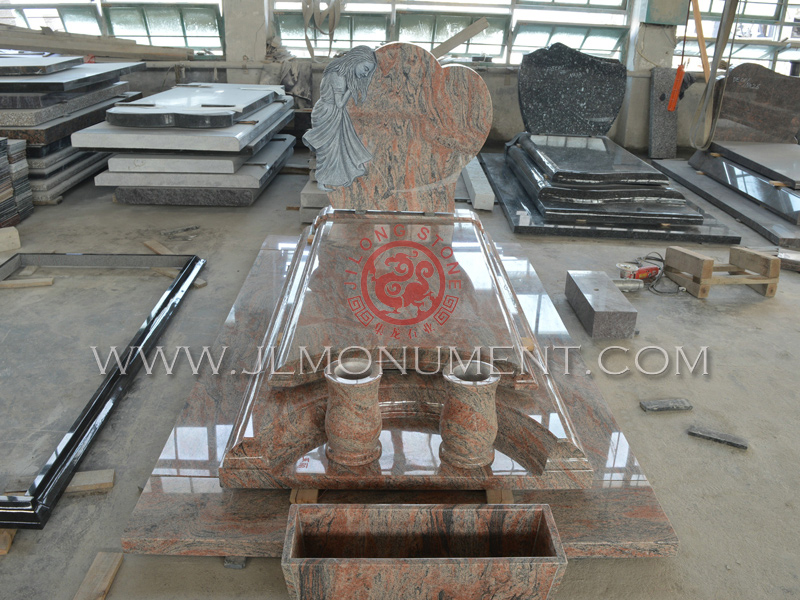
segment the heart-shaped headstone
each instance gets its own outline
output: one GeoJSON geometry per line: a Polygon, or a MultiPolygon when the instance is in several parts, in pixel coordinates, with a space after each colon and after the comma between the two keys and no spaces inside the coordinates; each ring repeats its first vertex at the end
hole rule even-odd
{"type": "Polygon", "coordinates": [[[317,180],[329,189],[328,196],[334,209],[453,212],[456,181],[463,167],[479,152],[489,133],[492,117],[491,96],[482,78],[472,69],[459,65],[441,66],[433,55],[419,46],[403,43],[389,43],[360,63],[352,61],[353,69],[363,68],[362,75],[368,79],[369,60],[375,60],[365,99],[356,104],[354,91],[347,97],[345,107],[349,116],[343,117],[331,99],[344,97],[342,90],[348,83],[346,72],[332,85],[323,81],[320,103],[327,92],[328,108],[314,106],[317,118],[312,115],[313,128],[306,136],[306,143],[315,140],[334,140],[335,148],[317,148],[317,180]],[[348,118],[358,139],[354,140],[348,131],[348,118]],[[333,183],[325,182],[325,173],[335,173],[333,183]],[[347,178],[362,171],[363,175],[356,176],[348,186],[347,178]]]}

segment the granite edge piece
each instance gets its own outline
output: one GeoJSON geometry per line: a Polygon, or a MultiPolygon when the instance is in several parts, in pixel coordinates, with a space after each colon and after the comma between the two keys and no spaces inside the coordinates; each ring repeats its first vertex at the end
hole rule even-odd
{"type": "Polygon", "coordinates": [[[746,450],[749,446],[748,442],[744,438],[730,434],[720,432],[699,426],[693,426],[686,432],[691,436],[731,446],[738,449],[746,450]]]}
{"type": "Polygon", "coordinates": [[[641,409],[646,412],[659,412],[682,411],[688,411],[693,409],[692,405],[686,398],[665,398],[663,399],[643,400],[639,402],[641,409]]]}

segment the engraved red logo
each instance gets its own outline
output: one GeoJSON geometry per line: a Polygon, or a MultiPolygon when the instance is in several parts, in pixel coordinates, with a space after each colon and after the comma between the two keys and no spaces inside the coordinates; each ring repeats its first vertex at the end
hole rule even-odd
{"type": "Polygon", "coordinates": [[[404,225],[396,225],[388,231],[385,226],[377,226],[373,236],[363,238],[359,245],[364,254],[347,258],[355,264],[346,270],[350,280],[344,284],[355,293],[348,298],[348,306],[362,325],[373,328],[377,334],[386,333],[397,340],[403,337],[413,339],[423,332],[431,333],[435,327],[444,325],[456,309],[459,299],[456,294],[461,288],[460,269],[452,248],[444,239],[425,226],[408,232],[404,225]]]}

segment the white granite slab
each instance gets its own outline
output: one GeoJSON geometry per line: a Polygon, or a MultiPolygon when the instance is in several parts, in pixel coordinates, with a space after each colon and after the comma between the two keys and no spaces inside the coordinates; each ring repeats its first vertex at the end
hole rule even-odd
{"type": "Polygon", "coordinates": [[[300,204],[301,208],[313,208],[318,211],[320,209],[330,205],[327,192],[319,189],[317,183],[310,179],[309,180],[301,191],[300,197],[301,201],[300,204]]]}
{"type": "Polygon", "coordinates": [[[96,163],[103,161],[104,165],[110,154],[102,153],[88,153],[88,156],[76,162],[67,168],[46,178],[41,178],[29,177],[29,181],[31,189],[34,193],[49,191],[59,186],[66,181],[70,180],[77,175],[96,163]]]}
{"type": "Polygon", "coordinates": [[[85,63],[63,71],[42,75],[25,75],[0,77],[0,92],[23,92],[66,91],[78,88],[134,71],[144,70],[146,65],[144,62],[114,62],[112,63],[85,63]]]}
{"type": "Polygon", "coordinates": [[[72,145],[80,148],[116,151],[139,150],[162,151],[166,150],[212,152],[239,152],[251,142],[263,134],[287,115],[293,107],[294,101],[291,96],[282,96],[280,100],[250,115],[247,121],[236,124],[230,127],[215,129],[184,129],[176,128],[164,129],[160,128],[146,129],[119,127],[105,122],[97,124],[72,134],[72,145]]]}
{"type": "Polygon", "coordinates": [[[246,155],[198,154],[116,154],[109,160],[108,167],[109,172],[132,173],[201,173],[234,174],[250,157],[246,155]]]}
{"type": "Polygon", "coordinates": [[[59,203],[61,195],[63,194],[79,183],[103,169],[107,163],[107,155],[99,160],[90,164],[69,179],[63,182],[50,190],[37,192],[32,192],[33,202],[34,205],[49,205],[59,203]]]}
{"type": "Polygon", "coordinates": [[[99,186],[130,187],[215,188],[238,189],[260,189],[272,172],[273,167],[286,151],[295,144],[295,137],[288,135],[278,135],[254,156],[250,159],[234,174],[196,173],[125,173],[105,171],[95,178],[95,184],[99,186]]]}
{"type": "Polygon", "coordinates": [[[472,204],[475,209],[492,211],[494,206],[495,197],[487,178],[476,156],[471,160],[462,171],[462,174],[469,198],[472,204]]]}
{"type": "Polygon", "coordinates": [[[25,75],[40,75],[50,73],[63,71],[79,65],[83,64],[83,57],[67,56],[47,56],[31,54],[21,55],[0,54],[0,76],[25,75]]]}

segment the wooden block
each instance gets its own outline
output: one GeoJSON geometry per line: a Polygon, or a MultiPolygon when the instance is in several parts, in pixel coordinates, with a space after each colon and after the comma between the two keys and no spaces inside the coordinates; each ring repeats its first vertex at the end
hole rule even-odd
{"type": "Polygon", "coordinates": [[[123,561],[123,554],[120,552],[98,552],[80,587],[74,597],[74,600],[103,600],[106,596],[123,561]]]}
{"type": "Polygon", "coordinates": [[[7,227],[3,228],[0,228],[0,252],[2,252],[19,249],[21,246],[18,230],[14,227],[7,227]]]}
{"type": "Polygon", "coordinates": [[[771,180],[769,182],[772,186],[781,188],[782,187],[788,187],[787,183],[781,181],[771,180]]]}
{"type": "Polygon", "coordinates": [[[0,529],[0,556],[7,555],[10,550],[12,543],[17,531],[16,529],[0,529]]]}
{"type": "MultiPolygon", "coordinates": [[[[174,279],[180,274],[180,269],[174,268],[151,267],[151,270],[161,275],[174,279]]],[[[196,277],[192,285],[193,288],[202,288],[207,286],[207,282],[203,279],[196,277]]]]}
{"type": "Polygon", "coordinates": [[[19,271],[18,277],[30,277],[38,270],[38,266],[32,265],[28,265],[19,271]]]}
{"type": "Polygon", "coordinates": [[[107,469],[103,470],[87,471],[78,472],[74,474],[64,493],[69,494],[107,491],[113,488],[115,477],[115,473],[114,469],[107,469]]]}
{"type": "Polygon", "coordinates": [[[710,291],[710,286],[701,284],[694,281],[693,278],[687,276],[681,272],[672,270],[670,267],[665,267],[665,275],[680,286],[684,287],[692,295],[698,298],[707,298],[710,291]]]}
{"type": "Polygon", "coordinates": [[[142,243],[154,253],[161,255],[174,255],[175,253],[162,244],[156,240],[149,240],[142,243]]]}
{"type": "Polygon", "coordinates": [[[779,249],[777,256],[781,262],[781,269],[790,270],[800,272],[800,252],[795,252],[783,249],[779,249]]]}
{"type": "Polygon", "coordinates": [[[50,286],[54,283],[54,278],[30,278],[28,279],[21,279],[0,281],[0,289],[11,289],[35,287],[50,286]]]}
{"type": "Polygon", "coordinates": [[[671,246],[667,248],[665,260],[665,265],[673,268],[679,271],[690,273],[694,278],[705,279],[711,277],[713,272],[714,259],[705,255],[676,246],[671,246]]]}
{"type": "Polygon", "coordinates": [[[317,504],[319,493],[319,489],[292,489],[290,495],[290,503],[295,504],[317,504]]]}
{"type": "Polygon", "coordinates": [[[514,504],[513,490],[504,489],[494,489],[492,490],[486,490],[487,504],[514,504]]]}
{"type": "Polygon", "coordinates": [[[771,256],[765,253],[741,247],[732,247],[730,251],[730,257],[729,262],[735,266],[755,272],[763,276],[771,278],[779,277],[780,273],[780,259],[775,256],[771,256]]]}

